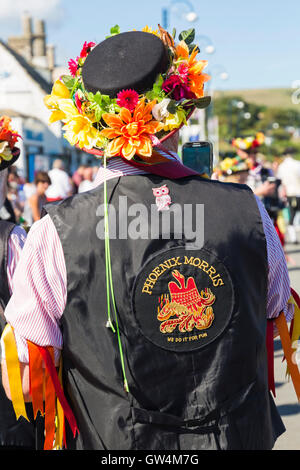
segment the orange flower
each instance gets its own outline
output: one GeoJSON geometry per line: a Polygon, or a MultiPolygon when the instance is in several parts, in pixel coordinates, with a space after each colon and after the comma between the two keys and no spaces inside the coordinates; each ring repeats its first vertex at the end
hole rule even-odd
{"type": "Polygon", "coordinates": [[[13,131],[11,127],[11,119],[7,116],[1,116],[0,119],[0,141],[2,142],[6,141],[10,148],[13,149],[14,146],[20,136],[20,135],[13,131]]]}
{"type": "Polygon", "coordinates": [[[188,67],[188,84],[190,88],[191,92],[195,94],[197,98],[203,97],[204,93],[204,83],[210,79],[210,76],[202,72],[207,65],[207,61],[203,60],[197,62],[196,58],[198,51],[197,47],[194,48],[190,56],[189,55],[189,49],[187,45],[183,40],[176,46],[176,60],[180,61],[180,63],[184,62],[188,67]]]}
{"type": "Polygon", "coordinates": [[[143,98],[138,104],[132,114],[127,108],[121,108],[120,114],[112,114],[106,113],[102,115],[103,120],[111,127],[102,130],[100,134],[105,137],[112,140],[108,145],[106,151],[106,155],[110,157],[122,155],[125,158],[129,160],[136,154],[145,157],[150,157],[152,154],[152,144],[150,136],[161,130],[163,126],[160,122],[154,121],[151,112],[153,107],[156,103],[156,100],[146,104],[143,98]]]}

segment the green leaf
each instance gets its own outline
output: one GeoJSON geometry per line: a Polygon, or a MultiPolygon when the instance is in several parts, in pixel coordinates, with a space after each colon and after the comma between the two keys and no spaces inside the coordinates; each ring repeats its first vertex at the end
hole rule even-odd
{"type": "Polygon", "coordinates": [[[113,26],[110,30],[110,35],[106,36],[106,39],[113,36],[120,34],[121,30],[120,31],[120,26],[118,25],[113,26]]]}
{"type": "Polygon", "coordinates": [[[110,33],[113,34],[120,34],[120,26],[118,25],[116,25],[110,29],[110,33]]]}
{"type": "Polygon", "coordinates": [[[201,109],[205,108],[210,105],[211,101],[211,97],[210,96],[206,96],[198,99],[186,99],[181,101],[180,104],[181,106],[185,107],[190,106],[194,106],[199,109],[201,109]]]}
{"type": "Polygon", "coordinates": [[[210,96],[206,96],[204,97],[196,100],[192,100],[194,104],[198,109],[202,109],[208,107],[210,105],[211,101],[211,97],[210,96]]]}
{"type": "Polygon", "coordinates": [[[99,107],[95,107],[95,117],[96,121],[100,121],[103,113],[102,109],[99,107]]]}
{"type": "Polygon", "coordinates": [[[116,103],[116,99],[112,99],[107,95],[102,95],[98,90],[96,94],[90,92],[85,95],[90,103],[89,107],[95,114],[95,118],[97,122],[101,120],[103,113],[114,113],[120,110],[119,106],[116,103]]]}
{"type": "Polygon", "coordinates": [[[165,97],[165,93],[162,89],[162,85],[164,81],[163,77],[160,73],[157,78],[153,86],[152,90],[146,93],[146,97],[150,100],[157,99],[162,99],[165,97]]]}
{"type": "Polygon", "coordinates": [[[168,110],[170,114],[175,114],[177,110],[177,108],[176,104],[177,104],[175,100],[171,100],[168,105],[167,107],[167,111],[168,110]]]}
{"type": "Polygon", "coordinates": [[[176,33],[176,28],[173,28],[172,35],[172,36],[175,41],[176,33]]]}
{"type": "Polygon", "coordinates": [[[195,44],[190,44],[188,45],[189,49],[189,54],[191,54],[196,46],[197,49],[197,53],[201,52],[200,51],[199,47],[195,44]]]}
{"type": "Polygon", "coordinates": [[[72,90],[75,84],[76,80],[77,79],[68,75],[63,75],[61,78],[62,81],[66,87],[70,90],[72,90]]]}
{"type": "Polygon", "coordinates": [[[187,45],[191,44],[194,41],[195,37],[195,30],[196,29],[192,28],[191,29],[183,31],[180,33],[179,38],[180,42],[182,40],[186,42],[187,45]]]}

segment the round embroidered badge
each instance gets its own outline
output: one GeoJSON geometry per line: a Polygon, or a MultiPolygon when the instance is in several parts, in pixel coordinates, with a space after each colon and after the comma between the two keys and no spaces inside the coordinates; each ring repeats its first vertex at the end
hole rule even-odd
{"type": "Polygon", "coordinates": [[[234,302],[234,292],[231,278],[224,264],[212,253],[206,249],[196,250],[187,250],[183,247],[176,247],[155,256],[143,266],[135,281],[132,297],[132,305],[134,314],[141,333],[154,344],[165,349],[180,352],[185,352],[202,348],[216,339],[226,328],[231,318],[234,302]]]}

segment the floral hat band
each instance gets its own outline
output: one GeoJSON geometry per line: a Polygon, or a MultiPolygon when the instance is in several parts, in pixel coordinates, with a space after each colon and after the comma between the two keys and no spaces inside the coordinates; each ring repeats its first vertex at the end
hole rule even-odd
{"type": "Polygon", "coordinates": [[[19,148],[15,147],[17,142],[21,136],[11,128],[11,119],[7,116],[1,116],[0,119],[0,172],[15,163],[18,158],[19,158],[20,152],[19,148]]]}
{"type": "Polygon", "coordinates": [[[153,149],[174,134],[181,126],[186,124],[193,111],[197,108],[206,108],[210,103],[210,97],[204,95],[204,84],[210,77],[202,72],[208,63],[204,60],[196,60],[199,49],[194,43],[195,31],[191,29],[180,33],[177,45],[173,36],[160,27],[155,31],[148,27],[142,30],[121,33],[119,27],[115,26],[111,30],[111,34],[102,43],[85,42],[79,56],[69,61],[70,75],[63,75],[54,83],[51,95],[45,96],[45,105],[51,110],[50,123],[62,120],[64,136],[71,144],[93,154],[109,157],[120,156],[128,160],[137,160],[152,163],[156,153],[153,149]]]}
{"type": "Polygon", "coordinates": [[[221,171],[224,176],[228,176],[250,170],[250,166],[248,161],[245,159],[240,158],[239,156],[236,156],[233,158],[228,157],[221,161],[219,166],[221,171]]]}
{"type": "Polygon", "coordinates": [[[265,140],[265,136],[262,132],[258,132],[255,136],[252,136],[243,138],[239,137],[232,140],[232,144],[236,149],[241,150],[247,152],[254,150],[252,149],[256,149],[259,147],[263,144],[265,140]]]}

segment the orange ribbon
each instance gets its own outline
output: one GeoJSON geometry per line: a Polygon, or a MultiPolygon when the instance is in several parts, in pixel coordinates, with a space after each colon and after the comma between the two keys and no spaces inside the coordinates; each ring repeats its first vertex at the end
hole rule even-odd
{"type": "Polygon", "coordinates": [[[37,346],[29,341],[27,341],[29,356],[30,383],[30,392],[32,397],[32,401],[34,416],[35,419],[39,410],[41,415],[44,416],[44,389],[43,391],[44,383],[44,375],[43,360],[41,355],[37,346]]]}
{"type": "Polygon", "coordinates": [[[278,329],[283,349],[289,371],[294,387],[298,400],[300,402],[300,373],[297,364],[295,360],[295,351],[292,347],[292,344],[285,316],[283,312],[274,320],[278,329]]]}

